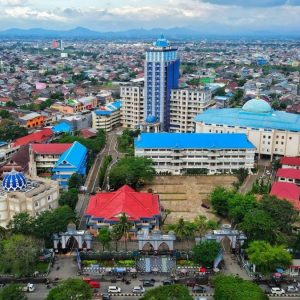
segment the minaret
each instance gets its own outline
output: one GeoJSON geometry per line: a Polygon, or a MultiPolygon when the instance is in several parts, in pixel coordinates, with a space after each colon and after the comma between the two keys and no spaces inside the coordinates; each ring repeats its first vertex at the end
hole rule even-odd
{"type": "Polygon", "coordinates": [[[2,60],[0,62],[0,73],[4,73],[4,64],[2,60]]]}

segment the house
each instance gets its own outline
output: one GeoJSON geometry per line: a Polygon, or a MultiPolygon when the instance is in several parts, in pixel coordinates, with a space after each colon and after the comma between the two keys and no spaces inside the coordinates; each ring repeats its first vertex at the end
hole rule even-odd
{"type": "Polygon", "coordinates": [[[24,115],[24,116],[19,118],[18,120],[21,126],[28,128],[40,127],[43,126],[45,121],[46,117],[40,114],[34,112],[24,115]]]}
{"type": "Polygon", "coordinates": [[[64,152],[60,157],[52,170],[53,174],[52,179],[59,182],[61,188],[66,189],[68,188],[68,182],[70,177],[75,173],[84,176],[86,175],[87,160],[88,152],[87,148],[76,141],[72,145],[69,149],[64,152]]]}
{"type": "Polygon", "coordinates": [[[300,169],[300,157],[289,157],[285,156],[280,159],[280,163],[282,166],[282,168],[289,168],[300,169]]]}
{"type": "Polygon", "coordinates": [[[296,184],[296,185],[300,186],[300,169],[290,168],[279,168],[276,174],[276,181],[283,182],[288,182],[296,184]]]}
{"type": "Polygon", "coordinates": [[[127,185],[124,185],[116,191],[112,192],[97,193],[96,195],[91,196],[85,213],[86,223],[87,227],[93,229],[110,228],[119,221],[119,217],[124,213],[127,217],[132,226],[130,233],[131,236],[135,236],[138,231],[142,229],[146,229],[150,230],[158,227],[160,222],[161,213],[159,201],[159,196],[151,193],[139,192],[136,191],[127,185]]]}

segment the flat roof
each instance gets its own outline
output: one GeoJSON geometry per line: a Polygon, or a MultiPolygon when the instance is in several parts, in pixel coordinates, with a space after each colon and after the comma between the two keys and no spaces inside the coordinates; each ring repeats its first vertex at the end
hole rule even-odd
{"type": "Polygon", "coordinates": [[[251,149],[255,150],[255,147],[247,138],[246,134],[222,133],[224,134],[212,133],[143,133],[137,138],[135,138],[134,144],[137,149],[147,148],[166,149],[251,149]]]}

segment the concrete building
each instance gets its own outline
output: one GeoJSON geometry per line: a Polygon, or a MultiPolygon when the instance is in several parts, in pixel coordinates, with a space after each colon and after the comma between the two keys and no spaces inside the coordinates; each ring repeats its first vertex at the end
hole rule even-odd
{"type": "Polygon", "coordinates": [[[169,132],[182,132],[180,133],[188,132],[195,132],[195,126],[194,119],[196,116],[215,104],[215,103],[212,99],[211,91],[207,89],[174,89],[171,91],[170,106],[170,125],[169,132]]]}
{"type": "Polygon", "coordinates": [[[13,171],[5,175],[2,183],[2,187],[0,191],[0,226],[6,227],[15,214],[22,212],[26,212],[32,216],[34,216],[43,211],[58,207],[59,191],[58,183],[50,180],[38,178],[40,179],[26,179],[22,173],[13,170],[13,171]]]}
{"type": "Polygon", "coordinates": [[[127,85],[120,87],[120,96],[122,101],[121,114],[121,125],[126,128],[135,129],[139,128],[139,125],[143,122],[144,118],[144,79],[140,80],[142,81],[137,82],[133,82],[127,85]]]}
{"type": "Polygon", "coordinates": [[[260,156],[270,157],[272,160],[274,156],[296,156],[300,155],[300,115],[293,114],[280,111],[273,110],[267,102],[261,99],[252,99],[245,103],[242,108],[209,109],[195,117],[196,133],[242,133],[246,134],[248,138],[256,147],[256,152],[260,156]]]}
{"type": "Polygon", "coordinates": [[[142,133],[139,137],[135,139],[135,156],[140,157],[145,157],[153,160],[156,172],[170,172],[175,175],[184,174],[192,170],[210,174],[226,173],[230,173],[235,170],[242,168],[248,169],[250,172],[254,165],[255,147],[252,143],[248,141],[245,134],[219,134],[171,133],[142,133]]]}
{"type": "Polygon", "coordinates": [[[170,123],[170,103],[171,89],[178,89],[179,77],[179,72],[180,62],[177,55],[177,48],[170,46],[169,41],[165,39],[163,35],[153,44],[153,46],[146,50],[146,55],[144,71],[145,77],[145,88],[144,111],[144,118],[151,116],[155,116],[161,124],[163,131],[168,131],[170,123]]]}
{"type": "Polygon", "coordinates": [[[121,113],[122,101],[120,100],[107,104],[106,106],[102,107],[99,109],[92,112],[92,127],[97,130],[102,129],[108,132],[119,126],[121,121],[121,113]]]}

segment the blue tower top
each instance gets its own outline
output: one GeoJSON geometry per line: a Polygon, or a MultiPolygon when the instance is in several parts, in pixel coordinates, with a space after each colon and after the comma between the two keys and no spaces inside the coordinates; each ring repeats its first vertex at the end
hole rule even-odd
{"type": "Polygon", "coordinates": [[[27,185],[25,175],[24,177],[23,173],[12,170],[12,171],[5,175],[2,184],[2,188],[6,191],[10,192],[15,191],[21,191],[25,189],[27,185]]]}
{"type": "Polygon", "coordinates": [[[156,123],[157,121],[157,117],[152,115],[148,115],[146,119],[144,120],[148,123],[156,123]]]}
{"type": "Polygon", "coordinates": [[[161,34],[160,38],[158,38],[156,42],[153,43],[153,46],[161,48],[169,47],[170,43],[169,42],[164,36],[165,35],[161,34]]]}

